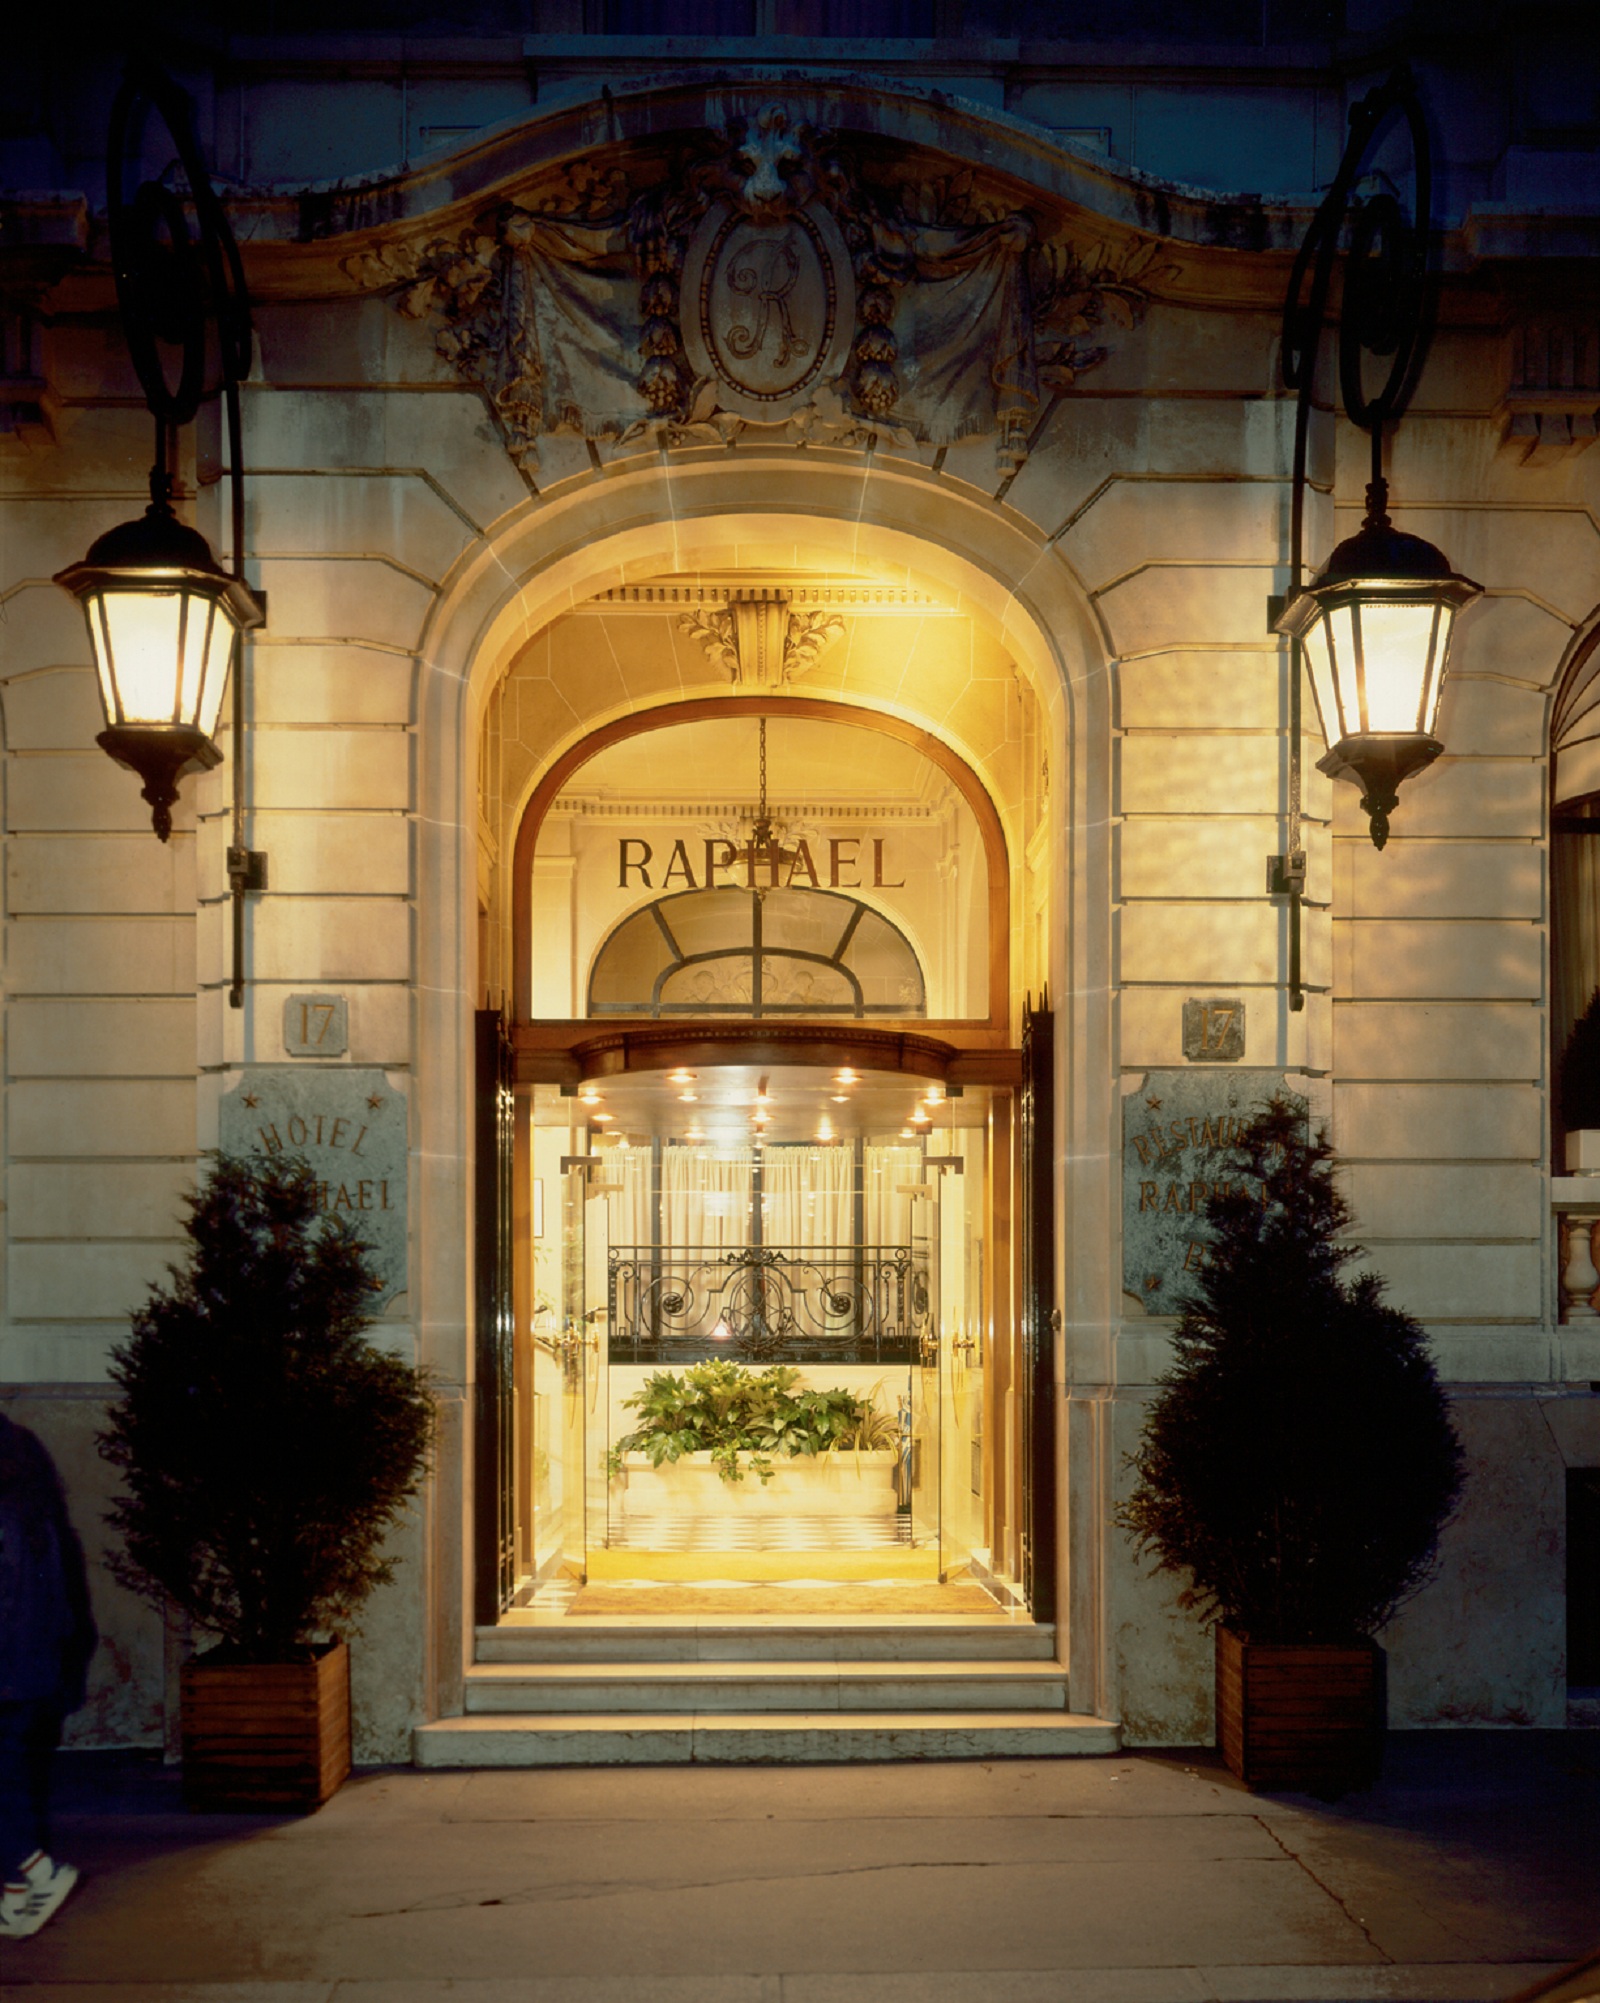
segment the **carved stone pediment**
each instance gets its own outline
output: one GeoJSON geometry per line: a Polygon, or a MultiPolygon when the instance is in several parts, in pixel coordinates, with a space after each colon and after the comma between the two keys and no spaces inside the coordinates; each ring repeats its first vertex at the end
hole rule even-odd
{"type": "Polygon", "coordinates": [[[654,431],[664,445],[730,441],[745,425],[783,426],[792,440],[867,445],[884,436],[945,447],[967,437],[992,436],[1000,468],[1019,465],[1044,405],[1104,359],[1106,331],[1138,324],[1157,245],[1143,242],[1115,265],[981,186],[969,171],[930,174],[922,161],[848,146],[777,103],[651,157],[639,149],[567,174],[565,187],[500,205],[476,227],[390,265],[369,260],[360,275],[394,286],[400,311],[432,322],[440,354],[488,399],[514,458],[536,463],[539,436],[562,432],[623,441],[654,431]]]}

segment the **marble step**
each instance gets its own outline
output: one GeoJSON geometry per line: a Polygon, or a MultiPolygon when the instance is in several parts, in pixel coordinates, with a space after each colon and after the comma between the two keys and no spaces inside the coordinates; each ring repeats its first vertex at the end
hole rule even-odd
{"type": "Polygon", "coordinates": [[[441,1720],[414,1730],[413,1761],[422,1768],[521,1768],[647,1764],[816,1764],[855,1761],[1031,1759],[1112,1754],[1120,1748],[1119,1727],[1104,1719],[1061,1711],[997,1710],[875,1713],[834,1711],[744,1714],[580,1713],[464,1717],[441,1720]]]}
{"type": "Polygon", "coordinates": [[[839,1662],[753,1661],[741,1663],[478,1664],[467,1673],[464,1706],[468,1715],[570,1713],[860,1713],[1028,1710],[1065,1711],[1066,1674],[1056,1663],[941,1661],[919,1662],[839,1662]]]}
{"type": "Polygon", "coordinates": [[[771,1622],[634,1622],[569,1619],[519,1625],[512,1621],[475,1630],[475,1660],[479,1663],[607,1662],[888,1661],[1053,1661],[1057,1636],[1054,1625],[1004,1621],[808,1621],[804,1626],[771,1622]]]}

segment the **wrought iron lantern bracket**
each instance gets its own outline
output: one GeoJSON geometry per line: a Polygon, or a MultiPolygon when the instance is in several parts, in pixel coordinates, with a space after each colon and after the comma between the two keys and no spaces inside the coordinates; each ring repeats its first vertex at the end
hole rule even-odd
{"type": "Polygon", "coordinates": [[[1269,886],[1290,899],[1290,997],[1292,1009],[1304,1008],[1300,946],[1303,872],[1285,866],[1301,849],[1302,668],[1309,663],[1327,749],[1318,770],[1359,784],[1374,845],[1384,847],[1400,783],[1440,755],[1434,727],[1454,613],[1480,591],[1428,542],[1393,529],[1383,468],[1383,436],[1404,412],[1432,331],[1426,262],[1432,179],[1431,149],[1415,78],[1403,63],[1351,110],[1349,136],[1339,167],[1296,255],[1283,319],[1281,365],[1284,384],[1297,393],[1292,472],[1289,593],[1269,604],[1269,626],[1291,640],[1289,854],[1269,860],[1269,886]],[[1304,528],[1309,428],[1317,363],[1337,255],[1348,220],[1350,236],[1337,324],[1340,396],[1347,417],[1370,436],[1371,463],[1365,520],[1309,584],[1304,581],[1304,528]],[[1356,195],[1376,140],[1397,118],[1404,122],[1412,145],[1412,218],[1390,190],[1356,195]],[[1384,362],[1377,390],[1367,388],[1367,357],[1384,362]]]}
{"type": "Polygon", "coordinates": [[[83,604],[108,721],[97,741],[114,760],[140,775],[157,837],[168,840],[179,778],[222,762],[212,736],[231,667],[234,780],[228,877],[233,904],[232,1007],[243,1003],[243,896],[265,886],[265,856],[245,848],[239,750],[244,724],[241,636],[265,624],[267,604],[243,574],[244,497],[239,387],[251,368],[253,331],[240,253],[196,138],[188,96],[157,65],[137,58],[128,64],[110,114],[107,155],[108,214],[113,272],[124,337],[156,431],[149,506],[143,518],[114,527],[55,579],[83,604]],[[202,534],[180,522],[175,513],[177,432],[220,390],[227,428],[232,532],[232,569],[223,570],[202,534]],[[186,187],[183,195],[164,181],[132,181],[146,123],[153,114],[164,127],[186,187]],[[207,388],[213,351],[220,384],[207,388]]]}

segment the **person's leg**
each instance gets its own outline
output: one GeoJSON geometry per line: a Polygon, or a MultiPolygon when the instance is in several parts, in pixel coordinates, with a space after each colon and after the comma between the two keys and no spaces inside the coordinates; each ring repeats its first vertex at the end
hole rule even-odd
{"type": "Polygon", "coordinates": [[[49,1851],[50,1801],[52,1767],[64,1720],[55,1705],[46,1703],[34,1707],[34,1716],[26,1731],[25,1755],[32,1808],[32,1821],[36,1834],[36,1848],[41,1852],[49,1851]]]}
{"type": "Polygon", "coordinates": [[[50,1768],[61,1727],[60,1713],[54,1704],[25,1703],[0,1705],[0,1909],[0,1936],[19,1938],[33,1934],[52,1917],[78,1880],[76,1868],[51,1860],[46,1851],[50,1768]]]}
{"type": "Polygon", "coordinates": [[[39,1746],[43,1733],[41,1713],[51,1721],[49,1743],[52,1752],[58,1727],[53,1707],[27,1702],[0,1703],[0,1881],[12,1886],[23,1884],[23,1868],[47,1845],[40,1785],[48,1786],[48,1753],[44,1757],[42,1775],[39,1746]]]}

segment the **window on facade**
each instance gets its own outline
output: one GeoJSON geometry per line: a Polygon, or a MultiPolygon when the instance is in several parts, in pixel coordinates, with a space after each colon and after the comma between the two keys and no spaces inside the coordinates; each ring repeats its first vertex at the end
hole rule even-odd
{"type": "Polygon", "coordinates": [[[1552,1076],[1557,1077],[1572,1027],[1600,986],[1600,646],[1595,646],[1575,663],[1557,698],[1552,720],[1550,885],[1553,956],[1551,991],[1552,1076]]]}
{"type": "Polygon", "coordinates": [[[926,1013],[922,970],[905,936],[878,912],[846,895],[793,887],[763,891],[726,887],[664,896],[628,917],[609,934],[596,956],[589,982],[589,1013],[662,1017],[815,1015],[916,1017],[926,1013]]]}

